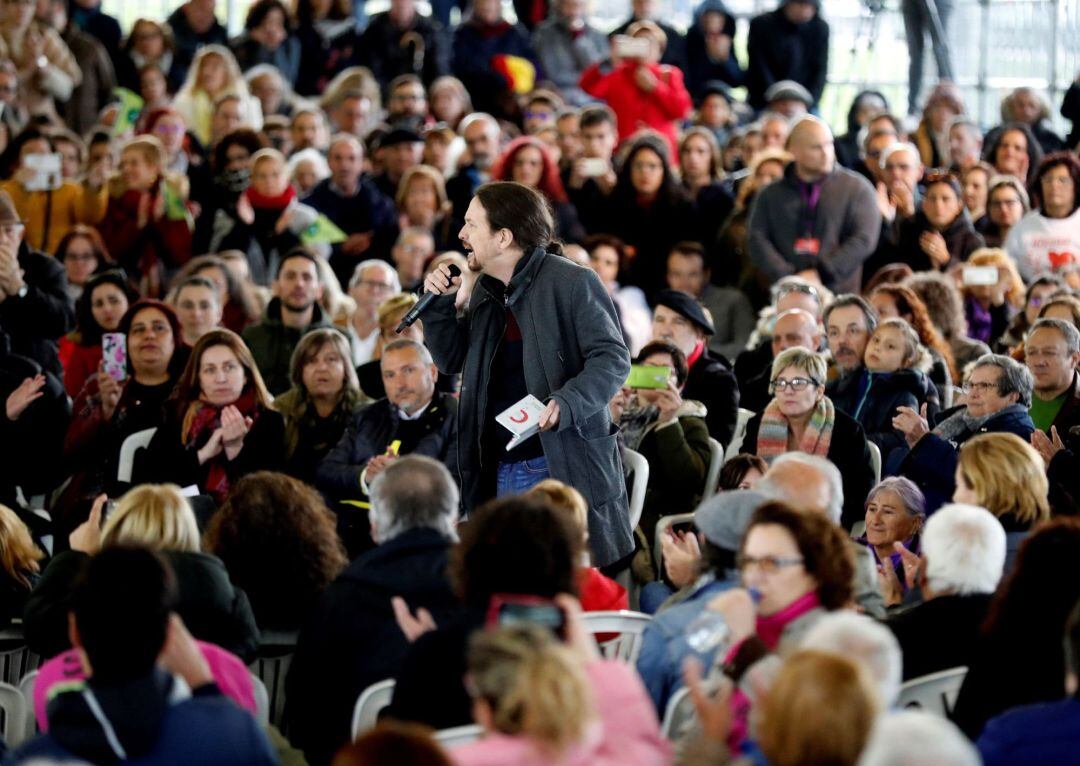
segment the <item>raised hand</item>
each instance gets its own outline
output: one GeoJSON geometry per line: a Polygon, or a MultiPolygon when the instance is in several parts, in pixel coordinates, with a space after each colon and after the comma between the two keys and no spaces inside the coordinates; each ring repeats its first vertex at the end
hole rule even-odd
{"type": "Polygon", "coordinates": [[[32,403],[43,395],[43,388],[46,382],[46,377],[42,373],[25,379],[8,397],[6,403],[6,416],[11,421],[16,421],[32,403]]]}

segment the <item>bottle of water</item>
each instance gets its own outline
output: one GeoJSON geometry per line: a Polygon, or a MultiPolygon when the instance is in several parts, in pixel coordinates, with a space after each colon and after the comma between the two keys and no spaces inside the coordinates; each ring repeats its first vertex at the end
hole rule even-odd
{"type": "Polygon", "coordinates": [[[690,624],[687,629],[687,642],[692,650],[703,657],[711,656],[721,645],[726,643],[730,633],[727,623],[723,615],[705,608],[690,624]]]}

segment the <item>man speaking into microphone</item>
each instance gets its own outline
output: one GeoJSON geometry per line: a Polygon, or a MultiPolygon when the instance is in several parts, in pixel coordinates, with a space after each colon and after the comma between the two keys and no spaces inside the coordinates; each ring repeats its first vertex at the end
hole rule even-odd
{"type": "Polygon", "coordinates": [[[468,207],[459,237],[468,255],[469,268],[478,276],[464,317],[456,317],[454,295],[462,283],[445,264],[429,273],[424,289],[437,295],[424,314],[426,342],[440,371],[463,374],[458,419],[458,469],[463,502],[467,511],[497,495],[523,492],[544,478],[554,477],[578,489],[588,500],[590,544],[595,566],[607,566],[629,555],[633,549],[624,476],[608,403],[628,378],[630,361],[612,302],[596,274],[561,257],[550,208],[541,194],[518,183],[496,182],[480,186],[468,207]],[[539,434],[520,439],[496,418],[512,408],[513,423],[530,416],[521,405],[530,395],[540,401],[535,413],[539,434]]]}

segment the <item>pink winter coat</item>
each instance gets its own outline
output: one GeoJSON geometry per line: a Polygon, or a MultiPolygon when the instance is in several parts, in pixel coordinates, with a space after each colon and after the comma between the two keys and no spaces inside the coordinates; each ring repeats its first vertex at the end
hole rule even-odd
{"type": "Polygon", "coordinates": [[[562,759],[554,763],[546,757],[527,738],[494,733],[477,742],[454,749],[450,754],[453,761],[460,766],[592,766],[660,766],[671,764],[673,758],[670,745],[662,736],[657,718],[649,697],[631,665],[613,661],[596,661],[586,667],[596,703],[599,720],[590,725],[583,742],[571,747],[562,759]]]}

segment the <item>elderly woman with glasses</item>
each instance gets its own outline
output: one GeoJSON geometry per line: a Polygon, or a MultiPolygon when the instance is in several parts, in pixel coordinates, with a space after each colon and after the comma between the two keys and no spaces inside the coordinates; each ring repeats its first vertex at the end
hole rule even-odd
{"type": "Polygon", "coordinates": [[[932,429],[925,416],[907,407],[900,407],[892,425],[904,435],[908,449],[895,450],[886,472],[903,475],[915,482],[926,496],[926,513],[932,513],[953,496],[956,489],[956,470],[962,445],[977,434],[1000,432],[1013,433],[1028,443],[1034,428],[1029,411],[1034,383],[1032,373],[1025,366],[1006,356],[987,354],[977,359],[964,384],[965,404],[943,411],[932,429]]]}
{"type": "MultiPolygon", "coordinates": [[[[843,532],[822,515],[798,512],[781,503],[772,502],[761,506],[752,515],[735,561],[743,586],[725,591],[710,601],[704,614],[716,613],[724,625],[713,630],[724,637],[712,663],[737,684],[750,672],[752,678],[761,676],[752,667],[772,652],[784,657],[796,650],[807,632],[824,614],[850,606],[853,600],[854,555],[843,532]]],[[[745,738],[748,701],[740,689],[732,697],[734,720],[729,745],[745,738]]]]}
{"type": "Polygon", "coordinates": [[[785,452],[799,451],[827,458],[839,468],[844,479],[844,505],[842,519],[843,527],[848,528],[863,517],[863,502],[873,482],[869,449],[864,431],[856,421],[834,407],[832,402],[825,394],[827,366],[824,357],[800,347],[783,350],[772,363],[770,392],[773,397],[763,412],[749,420],[741,451],[757,455],[769,463],[785,452]]]}

